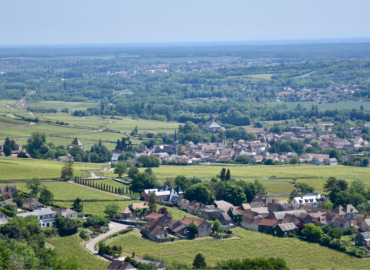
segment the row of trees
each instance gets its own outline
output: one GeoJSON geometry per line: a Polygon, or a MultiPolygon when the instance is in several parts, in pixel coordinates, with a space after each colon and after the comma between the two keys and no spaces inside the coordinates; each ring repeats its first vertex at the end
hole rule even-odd
{"type": "Polygon", "coordinates": [[[101,183],[95,182],[97,181],[87,180],[82,178],[76,177],[74,182],[80,184],[97,189],[108,192],[121,195],[125,194],[129,194],[132,193],[132,189],[131,186],[129,186],[115,187],[110,185],[106,185],[103,181],[101,183]]]}

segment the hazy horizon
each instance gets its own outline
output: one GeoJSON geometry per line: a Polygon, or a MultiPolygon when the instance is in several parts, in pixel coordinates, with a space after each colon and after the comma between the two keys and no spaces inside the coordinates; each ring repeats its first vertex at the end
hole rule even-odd
{"type": "Polygon", "coordinates": [[[134,2],[115,0],[107,2],[92,0],[70,1],[72,0],[58,1],[36,0],[32,1],[20,0],[2,3],[3,14],[0,18],[0,22],[3,26],[0,30],[0,46],[39,45],[84,45],[141,44],[184,43],[249,43],[310,42],[314,40],[353,40],[370,39],[370,18],[367,13],[370,8],[370,1],[362,0],[347,1],[343,0],[314,0],[306,1],[284,0],[279,1],[269,0],[255,2],[239,0],[230,1],[210,0],[199,1],[191,0],[183,2],[164,0],[153,1],[145,0],[134,2]]]}

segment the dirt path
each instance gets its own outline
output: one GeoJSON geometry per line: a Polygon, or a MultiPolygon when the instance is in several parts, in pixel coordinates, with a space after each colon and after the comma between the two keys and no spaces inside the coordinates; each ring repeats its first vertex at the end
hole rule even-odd
{"type": "Polygon", "coordinates": [[[7,104],[7,108],[10,108],[8,109],[14,110],[14,109],[7,104]]]}
{"type": "Polygon", "coordinates": [[[15,116],[11,114],[6,114],[14,118],[18,118],[16,117],[15,116]]]}
{"type": "Polygon", "coordinates": [[[26,99],[24,96],[20,101],[16,103],[16,106],[19,108],[25,108],[26,99]]]}
{"type": "Polygon", "coordinates": [[[82,185],[74,182],[72,181],[67,181],[72,184],[73,184],[87,188],[101,192],[108,194],[109,194],[123,198],[127,199],[131,199],[133,198],[129,197],[113,193],[105,191],[104,191],[97,189],[87,186],[82,185]]]}
{"type": "Polygon", "coordinates": [[[32,116],[34,116],[32,112],[31,111],[27,112],[32,116]]]}

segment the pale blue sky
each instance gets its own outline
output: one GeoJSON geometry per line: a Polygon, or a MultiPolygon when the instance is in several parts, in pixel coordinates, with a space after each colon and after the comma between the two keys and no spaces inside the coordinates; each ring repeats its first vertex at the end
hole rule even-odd
{"type": "Polygon", "coordinates": [[[0,0],[0,45],[15,44],[60,44],[157,42],[247,41],[264,40],[318,39],[347,38],[370,38],[370,0],[221,0],[133,0],[127,1],[121,0],[0,0]]]}

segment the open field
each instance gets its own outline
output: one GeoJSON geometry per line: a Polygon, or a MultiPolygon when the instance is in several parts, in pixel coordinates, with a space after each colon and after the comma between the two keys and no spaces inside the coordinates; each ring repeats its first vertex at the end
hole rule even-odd
{"type": "Polygon", "coordinates": [[[306,73],[306,74],[294,77],[295,78],[304,78],[308,77],[312,74],[316,72],[314,71],[312,72],[306,73]]]}
{"type": "Polygon", "coordinates": [[[107,242],[110,246],[115,244],[123,246],[123,252],[127,254],[134,252],[136,256],[140,257],[146,254],[163,259],[168,263],[176,261],[188,264],[190,265],[197,253],[202,253],[205,257],[208,266],[214,266],[218,261],[228,259],[265,257],[278,257],[283,258],[291,269],[354,269],[368,268],[368,262],[322,246],[313,243],[309,243],[293,238],[280,238],[269,235],[237,228],[233,230],[237,237],[231,239],[219,240],[209,237],[191,241],[185,240],[160,244],[141,237],[135,231],[110,239],[107,242]]]}
{"type": "Polygon", "coordinates": [[[32,101],[30,102],[26,101],[26,108],[29,107],[38,107],[51,108],[55,109],[59,111],[62,109],[66,108],[74,110],[85,110],[88,108],[96,107],[100,105],[97,103],[77,102],[73,102],[53,101],[32,101]]]}
{"type": "Polygon", "coordinates": [[[288,109],[294,109],[299,104],[305,108],[310,109],[312,105],[317,105],[319,110],[323,110],[346,109],[360,109],[361,105],[363,105],[365,110],[369,110],[370,108],[370,102],[354,101],[343,102],[331,103],[326,103],[320,104],[317,102],[309,101],[307,102],[278,102],[268,103],[267,106],[274,106],[280,104],[286,104],[288,105],[288,109]]]}
{"type": "MultiPolygon", "coordinates": [[[[63,166],[63,162],[44,160],[28,159],[24,159],[8,158],[0,157],[0,180],[9,180],[30,179],[34,177],[45,179],[59,178],[61,170],[63,166]]],[[[81,176],[83,170],[98,170],[103,168],[103,164],[93,163],[74,163],[74,171],[76,176],[81,176]]]]}
{"type": "Polygon", "coordinates": [[[254,80],[270,80],[271,78],[274,74],[248,74],[250,75],[245,75],[237,76],[239,75],[233,76],[226,76],[229,78],[245,78],[249,79],[247,78],[254,80]]]}
{"type": "Polygon", "coordinates": [[[98,258],[93,255],[83,247],[83,241],[77,234],[69,236],[61,237],[57,237],[49,239],[46,241],[56,247],[55,250],[58,256],[66,259],[70,259],[71,257],[75,257],[84,267],[84,269],[105,269],[109,266],[109,262],[102,260],[98,258]]]}
{"type": "MultiPolygon", "coordinates": [[[[293,178],[298,178],[297,182],[306,183],[315,188],[315,191],[322,192],[324,184],[328,177],[332,176],[344,179],[350,182],[355,179],[362,179],[370,188],[370,178],[368,175],[370,168],[341,166],[342,165],[332,166],[298,165],[283,165],[277,166],[259,165],[251,166],[245,165],[223,164],[211,164],[211,166],[175,166],[163,165],[158,168],[152,168],[155,175],[161,179],[170,178],[174,178],[178,175],[183,175],[187,177],[193,177],[195,176],[209,179],[219,174],[222,168],[230,169],[232,178],[243,179],[246,181],[253,181],[258,178],[265,186],[268,193],[272,194],[289,193],[293,190],[293,178]],[[306,179],[304,177],[311,177],[306,179]]],[[[114,176],[113,172],[104,172],[104,176],[114,176]]],[[[140,172],[146,169],[141,167],[140,172]]]]}

